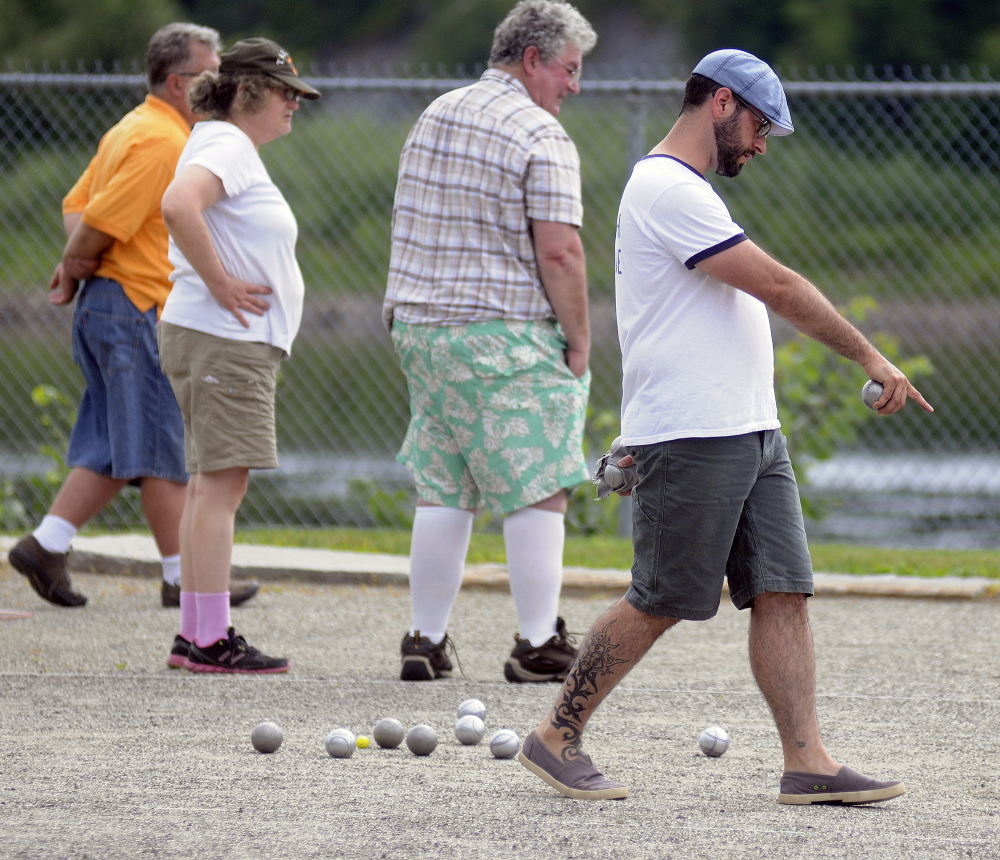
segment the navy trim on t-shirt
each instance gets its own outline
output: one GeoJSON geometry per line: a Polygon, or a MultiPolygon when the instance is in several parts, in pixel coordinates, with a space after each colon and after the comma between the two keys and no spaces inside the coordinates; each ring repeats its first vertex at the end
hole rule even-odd
{"type": "Polygon", "coordinates": [[[645,156],[639,160],[645,160],[653,158],[666,158],[675,161],[693,172],[700,178],[705,179],[704,175],[702,174],[693,167],[680,159],[670,155],[662,154],[653,154],[645,156]]]}
{"type": "Polygon", "coordinates": [[[748,238],[745,233],[742,232],[736,235],[694,255],[685,262],[685,266],[690,270],[694,269],[698,263],[744,241],[748,238]]]}

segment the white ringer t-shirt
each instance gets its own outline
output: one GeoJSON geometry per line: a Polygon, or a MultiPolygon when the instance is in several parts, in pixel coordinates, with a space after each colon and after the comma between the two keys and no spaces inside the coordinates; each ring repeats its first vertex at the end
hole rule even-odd
{"type": "Polygon", "coordinates": [[[237,279],[272,288],[272,293],[261,296],[271,307],[261,316],[244,312],[250,328],[245,328],[231,312],[220,306],[192,266],[170,238],[168,257],[174,268],[171,279],[174,283],[160,319],[173,324],[230,339],[268,343],[289,353],[302,318],[304,283],[295,255],[298,223],[279,189],[274,185],[250,138],[239,127],[224,121],[197,122],[179,159],[177,173],[189,164],[204,167],[222,180],[226,196],[203,212],[213,244],[226,271],[237,279]]]}
{"type": "Polygon", "coordinates": [[[696,263],[747,239],[705,177],[688,165],[670,156],[647,156],[636,165],[622,197],[616,237],[616,304],[623,365],[622,435],[625,444],[648,444],[682,438],[732,436],[779,427],[773,381],[773,348],[766,308],[759,300],[696,269],[696,263]]]}

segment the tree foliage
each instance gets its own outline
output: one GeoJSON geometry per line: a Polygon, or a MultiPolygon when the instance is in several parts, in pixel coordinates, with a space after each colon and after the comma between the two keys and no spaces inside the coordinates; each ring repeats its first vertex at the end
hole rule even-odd
{"type": "Polygon", "coordinates": [[[142,63],[150,36],[157,29],[165,24],[182,18],[180,8],[174,0],[89,0],[85,3],[68,0],[0,0],[0,56],[17,66],[29,63],[36,67],[46,64],[57,66],[63,62],[73,65],[82,60],[90,68],[97,61],[110,68],[115,62],[142,63]]]}
{"type": "Polygon", "coordinates": [[[905,66],[965,64],[1000,66],[1000,3],[995,0],[784,0],[780,2],[749,4],[735,0],[641,0],[647,14],[671,20],[680,27],[694,56],[722,46],[740,46],[784,66],[871,66],[879,71],[887,64],[899,71],[905,66]]]}
{"type": "MultiPolygon", "coordinates": [[[[418,63],[473,66],[487,61],[493,30],[513,4],[513,0],[309,0],[93,0],[85,4],[63,0],[0,0],[0,56],[17,61],[141,61],[150,33],[169,20],[189,20],[218,28],[227,44],[239,38],[256,35],[274,37],[300,61],[333,59],[365,49],[369,58],[382,45],[397,59],[418,63]]],[[[651,24],[673,23],[680,34],[690,61],[717,47],[743,47],[782,67],[873,66],[879,73],[886,64],[900,72],[904,66],[985,65],[1000,70],[1000,0],[780,0],[755,4],[737,0],[577,0],[575,5],[594,22],[598,32],[614,26],[616,15],[630,9],[651,24]]],[[[629,59],[601,55],[599,43],[597,56],[610,63],[629,59]]]]}

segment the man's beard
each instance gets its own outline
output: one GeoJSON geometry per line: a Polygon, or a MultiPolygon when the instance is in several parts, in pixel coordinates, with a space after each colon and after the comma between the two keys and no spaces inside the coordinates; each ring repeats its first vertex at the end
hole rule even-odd
{"type": "Polygon", "coordinates": [[[741,156],[748,154],[748,150],[740,141],[741,136],[738,126],[741,121],[742,111],[738,111],[730,119],[716,123],[714,127],[714,131],[717,148],[717,164],[716,173],[721,176],[729,178],[736,177],[741,171],[744,165],[738,161],[741,156]]]}

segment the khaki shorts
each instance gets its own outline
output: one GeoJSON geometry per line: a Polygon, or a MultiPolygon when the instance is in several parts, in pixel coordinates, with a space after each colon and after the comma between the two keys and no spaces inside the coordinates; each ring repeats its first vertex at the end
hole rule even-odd
{"type": "Polygon", "coordinates": [[[279,348],[265,343],[232,340],[160,321],[157,327],[161,366],[173,389],[184,420],[186,469],[193,474],[206,473],[232,468],[268,469],[278,467],[274,406],[277,371],[286,353],[279,348]]]}
{"type": "Polygon", "coordinates": [[[590,373],[577,380],[564,361],[565,339],[557,325],[547,321],[523,322],[498,320],[455,326],[409,325],[395,321],[391,335],[407,380],[410,397],[411,420],[398,460],[411,470],[420,499],[439,505],[474,510],[484,506],[494,515],[504,515],[546,499],[561,490],[588,481],[589,473],[582,449],[590,373]]]}

